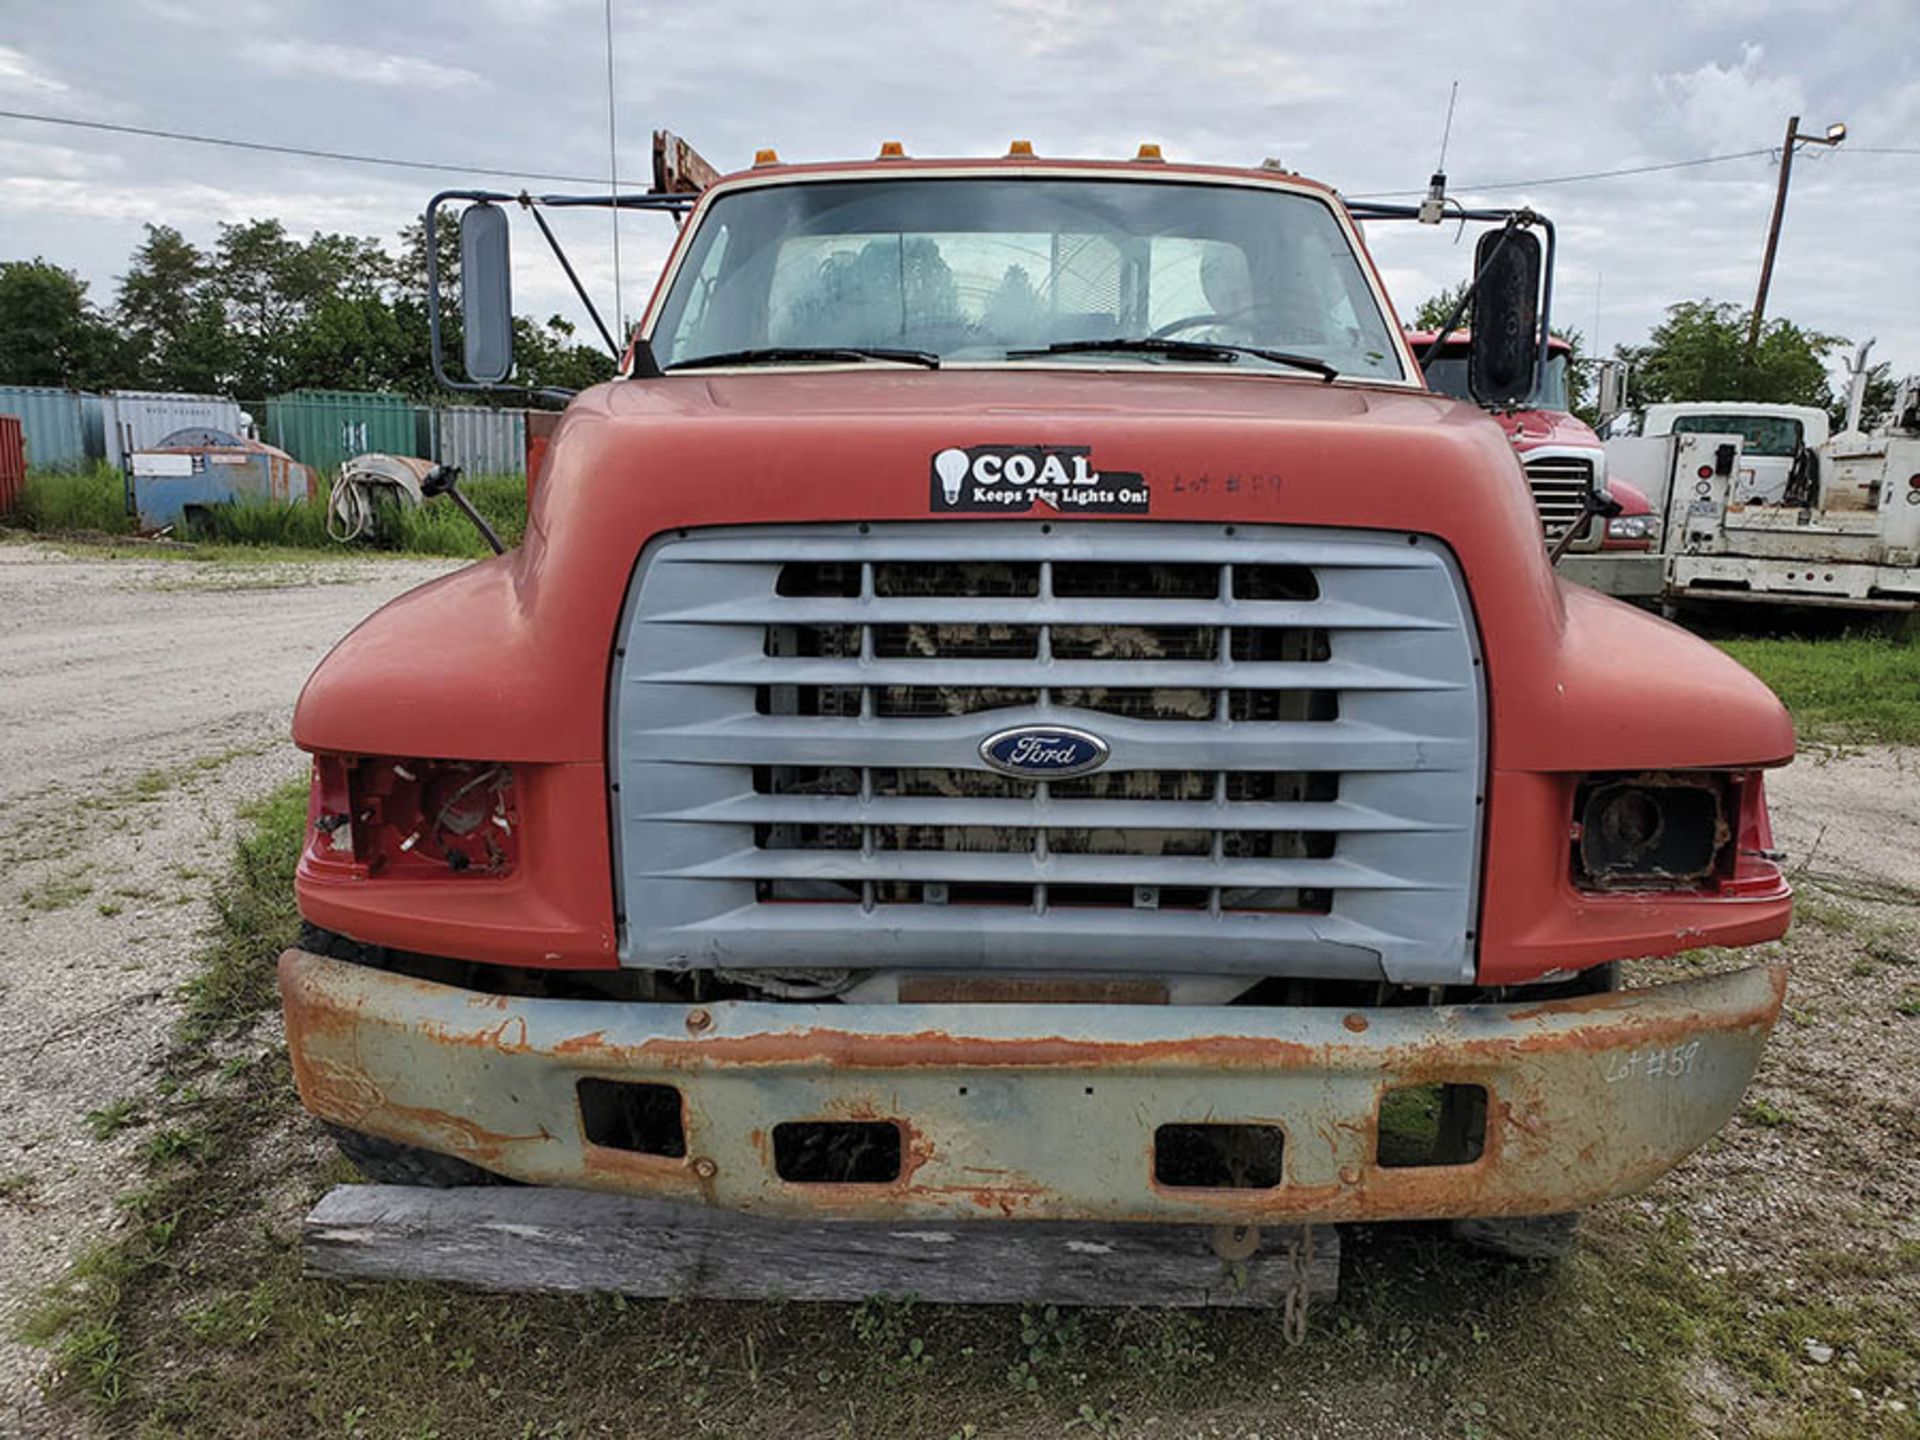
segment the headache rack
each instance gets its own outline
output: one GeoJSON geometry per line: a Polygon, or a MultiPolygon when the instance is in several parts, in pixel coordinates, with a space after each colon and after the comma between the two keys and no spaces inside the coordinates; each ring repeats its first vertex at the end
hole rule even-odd
{"type": "Polygon", "coordinates": [[[1483,762],[1482,682],[1462,583],[1445,549],[1419,537],[1273,527],[991,522],[702,530],[654,542],[635,573],[615,669],[612,706],[623,960],[654,968],[835,968],[1333,976],[1444,984],[1470,974],[1483,762]],[[990,735],[1032,722],[1093,732],[1112,752],[1100,770],[1052,781],[996,772],[980,753],[990,735]]]}

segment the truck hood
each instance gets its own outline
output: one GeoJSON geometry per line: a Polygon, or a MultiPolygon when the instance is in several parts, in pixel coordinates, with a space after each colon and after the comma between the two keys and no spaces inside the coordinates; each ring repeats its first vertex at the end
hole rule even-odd
{"type": "Polygon", "coordinates": [[[1091,473],[1145,490],[1144,506],[1112,515],[1037,505],[984,516],[1033,523],[1057,513],[1104,520],[1347,527],[1440,538],[1463,571],[1482,636],[1494,767],[1544,772],[1780,763],[1792,755],[1791,723],[1765,687],[1719,651],[1642,613],[1563,584],[1548,567],[1521,465],[1500,425],[1474,407],[1417,390],[1322,383],[1315,379],[1051,369],[910,371],[872,367],[832,371],[685,375],[601,386],[574,400],[553,438],[522,548],[411,592],[365,622],[314,674],[296,711],[295,739],[311,750],[593,763],[604,757],[607,672],[628,584],[641,548],[659,533],[704,526],[981,519],[983,512],[942,512],[934,460],[942,451],[987,448],[1084,452],[1091,473]],[[1637,703],[1651,675],[1662,676],[1656,704],[1637,703]]]}
{"type": "Polygon", "coordinates": [[[1527,410],[1495,416],[1496,421],[1508,435],[1516,450],[1522,452],[1547,446],[1563,446],[1586,447],[1597,450],[1602,448],[1598,435],[1584,422],[1567,411],[1527,410]]]}

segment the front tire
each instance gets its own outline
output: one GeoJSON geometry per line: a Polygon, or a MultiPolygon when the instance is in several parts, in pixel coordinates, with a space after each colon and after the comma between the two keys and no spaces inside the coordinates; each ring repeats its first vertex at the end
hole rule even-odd
{"type": "Polygon", "coordinates": [[[451,1188],[512,1183],[465,1160],[378,1137],[322,1121],[341,1153],[371,1183],[436,1188],[451,1188]]]}

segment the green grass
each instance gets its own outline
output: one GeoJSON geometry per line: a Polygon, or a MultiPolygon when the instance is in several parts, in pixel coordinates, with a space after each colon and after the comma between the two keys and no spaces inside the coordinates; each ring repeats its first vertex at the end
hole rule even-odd
{"type": "Polygon", "coordinates": [[[124,479],[119,469],[99,463],[89,470],[71,473],[29,471],[18,510],[10,518],[10,523],[39,532],[89,532],[113,535],[133,533],[135,521],[127,512],[124,479]]]}
{"type": "Polygon", "coordinates": [[[287,784],[241,814],[247,832],[236,846],[227,873],[215,883],[212,894],[216,922],[201,951],[196,971],[185,987],[186,1009],[182,1019],[181,1040],[196,1047],[215,1035],[233,1031],[271,1007],[277,998],[271,960],[298,934],[299,920],[291,889],[291,875],[305,831],[307,787],[303,781],[287,784]]]}
{"type": "Polygon", "coordinates": [[[1879,637],[1852,636],[1827,639],[1766,638],[1722,640],[1719,645],[1772,687],[1793,714],[1801,738],[1838,743],[1920,744],[1920,645],[1879,637]]]}
{"type": "Polygon", "coordinates": [[[140,1120],[141,1102],[138,1097],[123,1097],[106,1105],[87,1112],[83,1120],[89,1133],[97,1142],[107,1140],[140,1120]]]}
{"type": "MultiPolygon", "coordinates": [[[[381,506],[376,534],[344,546],[332,539],[326,528],[325,494],[312,501],[244,503],[218,507],[188,532],[176,530],[198,556],[249,550],[309,559],[315,551],[335,556],[364,550],[459,557],[481,557],[492,553],[471,523],[447,498],[436,499],[417,509],[381,506]]],[[[11,522],[32,532],[62,535],[128,535],[135,523],[125,512],[124,484],[118,471],[102,465],[82,474],[30,474],[22,504],[11,522]]],[[[526,523],[525,480],[514,476],[476,476],[463,479],[459,486],[510,547],[519,544],[526,523]]]]}

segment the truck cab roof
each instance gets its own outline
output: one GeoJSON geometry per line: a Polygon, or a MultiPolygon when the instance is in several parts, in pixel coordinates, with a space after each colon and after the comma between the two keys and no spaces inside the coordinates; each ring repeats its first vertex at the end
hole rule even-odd
{"type": "MultiPolygon", "coordinates": [[[[1677,422],[1703,416],[1724,416],[1734,420],[1775,419],[1798,422],[1804,445],[1816,448],[1828,440],[1830,425],[1829,413],[1819,407],[1765,402],[1701,400],[1650,404],[1643,408],[1639,431],[1642,436],[1657,436],[1675,433],[1677,422]]],[[[1729,431],[1739,431],[1750,428],[1737,423],[1727,427],[1729,431]]],[[[1685,428],[1699,429],[1697,425],[1685,428]]]]}

